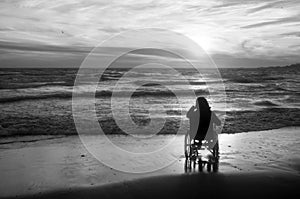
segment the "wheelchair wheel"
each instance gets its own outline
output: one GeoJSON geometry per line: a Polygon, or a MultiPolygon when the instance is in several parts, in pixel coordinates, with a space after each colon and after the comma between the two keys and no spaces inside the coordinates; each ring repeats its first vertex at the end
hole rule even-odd
{"type": "Polygon", "coordinates": [[[202,172],[203,170],[203,164],[201,158],[198,163],[198,168],[199,172],[202,172]]]}
{"type": "Polygon", "coordinates": [[[213,155],[215,159],[219,159],[219,145],[218,140],[213,148],[213,155]]]}
{"type": "Polygon", "coordinates": [[[196,160],[193,160],[193,169],[197,168],[196,167],[196,160]]]}
{"type": "Polygon", "coordinates": [[[219,144],[217,141],[213,149],[213,159],[214,161],[212,167],[213,165],[213,172],[218,172],[219,168],[219,144]]]}
{"type": "Polygon", "coordinates": [[[185,158],[189,158],[191,155],[191,142],[190,135],[188,134],[185,135],[184,148],[185,154],[185,158]]]}
{"type": "Polygon", "coordinates": [[[213,163],[213,172],[218,172],[219,167],[219,163],[218,162],[214,162],[216,163],[213,163]]]}
{"type": "Polygon", "coordinates": [[[210,172],[211,170],[211,163],[209,161],[207,164],[207,171],[210,172]]]}
{"type": "Polygon", "coordinates": [[[185,161],[184,169],[186,173],[191,171],[191,164],[192,164],[190,159],[186,158],[185,161]]]}

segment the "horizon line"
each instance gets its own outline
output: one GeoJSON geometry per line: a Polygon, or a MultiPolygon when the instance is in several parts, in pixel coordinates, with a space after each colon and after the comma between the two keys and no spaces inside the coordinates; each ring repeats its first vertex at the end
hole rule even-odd
{"type": "MultiPolygon", "coordinates": [[[[51,67],[43,66],[35,66],[25,67],[27,66],[19,67],[1,67],[0,65],[0,69],[78,69],[81,67],[71,66],[49,66],[51,67]]],[[[297,63],[286,65],[268,66],[242,66],[224,67],[216,67],[219,69],[242,69],[261,68],[268,68],[291,67],[300,66],[300,62],[298,63],[297,63]]],[[[109,67],[105,69],[129,69],[133,67],[131,67],[109,67]]],[[[183,67],[175,67],[173,68],[180,69],[191,69],[193,68],[183,67]]],[[[87,69],[95,69],[99,67],[97,67],[87,67],[87,69]]],[[[201,69],[212,69],[214,68],[201,67],[201,69]]],[[[160,68],[158,67],[149,67],[155,69],[160,68]]]]}

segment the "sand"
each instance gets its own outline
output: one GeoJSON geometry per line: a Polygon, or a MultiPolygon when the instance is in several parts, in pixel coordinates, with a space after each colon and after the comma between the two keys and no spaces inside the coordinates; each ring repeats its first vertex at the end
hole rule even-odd
{"type": "MultiPolygon", "coordinates": [[[[114,198],[118,197],[127,198],[137,197],[150,198],[156,197],[173,198],[187,196],[194,197],[200,193],[209,196],[248,197],[246,198],[258,197],[285,196],[299,193],[298,188],[300,184],[300,151],[299,147],[300,141],[299,126],[274,130],[225,135],[220,135],[220,148],[221,152],[220,169],[219,173],[213,173],[193,171],[188,173],[184,173],[184,159],[182,155],[175,163],[168,167],[153,173],[137,174],[131,174],[119,172],[100,163],[86,151],[77,136],[58,137],[52,136],[13,138],[2,139],[0,147],[0,198],[12,197],[65,198],[114,198]]],[[[113,137],[123,144],[128,143],[128,139],[120,137],[113,137]]],[[[174,152],[182,154],[182,141],[174,152]]],[[[130,167],[139,167],[138,163],[134,164],[130,163],[130,167]]]]}
{"type": "Polygon", "coordinates": [[[152,198],[162,198],[166,199],[171,198],[201,198],[205,197],[214,198],[287,198],[292,196],[298,199],[300,195],[299,186],[299,177],[286,175],[276,175],[264,173],[246,174],[229,174],[225,175],[221,174],[212,174],[198,173],[191,175],[183,175],[152,177],[101,186],[95,187],[80,187],[69,189],[63,189],[32,195],[16,197],[17,198],[41,198],[45,199],[62,198],[66,199],[83,198],[99,198],[103,199],[108,198],[121,198],[125,199],[132,198],[152,198]]]}

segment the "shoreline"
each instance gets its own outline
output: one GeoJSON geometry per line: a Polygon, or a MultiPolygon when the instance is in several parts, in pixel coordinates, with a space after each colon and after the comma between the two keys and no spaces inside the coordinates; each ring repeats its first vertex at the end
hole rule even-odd
{"type": "MultiPolygon", "coordinates": [[[[27,113],[29,116],[24,117],[24,113],[18,111],[22,109],[16,109],[12,106],[7,108],[14,108],[17,113],[12,116],[4,112],[0,119],[1,123],[0,128],[0,138],[16,136],[35,135],[52,135],[56,136],[61,135],[78,135],[71,111],[71,106],[70,102],[63,103],[60,101],[45,101],[42,105],[49,106],[54,103],[63,106],[68,106],[68,112],[63,111],[62,113],[55,115],[50,115],[46,112],[34,112],[33,115],[27,113]],[[33,116],[37,114],[39,116],[33,116]]],[[[300,126],[300,113],[299,108],[290,108],[270,107],[256,110],[232,111],[228,111],[225,116],[224,113],[217,113],[220,118],[224,121],[223,125],[222,133],[226,133],[231,134],[254,131],[271,130],[291,126],[300,126]]],[[[166,122],[164,126],[158,134],[176,134],[178,131],[178,127],[188,128],[189,124],[188,120],[184,118],[182,125],[180,122],[183,116],[176,115],[177,113],[168,111],[170,115],[166,115],[166,122]]],[[[109,110],[103,110],[103,113],[99,115],[99,123],[104,133],[108,135],[113,134],[126,134],[118,126],[113,118],[109,116],[109,110]]],[[[148,117],[142,117],[134,119],[137,125],[143,126],[150,121],[148,117]]],[[[32,103],[26,103],[22,105],[32,106],[32,103]]],[[[55,110],[59,112],[63,110],[55,110]]],[[[31,108],[35,111],[34,107],[31,108]]]]}
{"type": "MultiPolygon", "coordinates": [[[[23,144],[49,140],[58,139],[69,137],[76,137],[80,138],[78,133],[74,133],[75,134],[44,134],[36,135],[38,134],[16,135],[0,135],[0,150],[6,148],[1,148],[2,145],[6,145],[18,143],[23,143],[23,144]]],[[[300,130],[300,125],[298,126],[287,126],[269,129],[257,130],[243,132],[231,133],[222,133],[218,135],[234,135],[238,134],[251,133],[268,131],[293,128],[299,128],[300,130]]],[[[133,134],[130,135],[126,134],[115,133],[111,133],[109,134],[105,134],[105,136],[132,136],[133,134]]],[[[167,133],[163,134],[157,134],[157,136],[173,136],[178,135],[176,134],[167,133]]],[[[87,136],[95,136],[95,134],[87,134],[87,136]]],[[[183,135],[185,134],[177,134],[179,135],[183,135]]],[[[100,136],[104,136],[104,134],[102,135],[100,136]]]]}
{"type": "Polygon", "coordinates": [[[184,198],[189,197],[194,198],[199,197],[222,198],[270,198],[268,197],[276,198],[292,196],[297,198],[297,195],[300,196],[300,192],[299,188],[300,180],[299,176],[263,173],[244,174],[210,174],[200,173],[162,176],[149,177],[111,184],[93,187],[77,187],[66,189],[59,189],[41,193],[10,197],[3,197],[8,199],[11,198],[23,199],[38,198],[46,199],[61,198],[91,198],[89,199],[99,198],[103,199],[108,198],[121,198],[125,199],[130,198],[184,198]]]}
{"type": "MultiPolygon", "coordinates": [[[[0,145],[5,144],[9,144],[14,142],[1,142],[1,140],[6,139],[20,138],[37,137],[49,137],[49,139],[56,139],[71,136],[78,136],[78,133],[76,132],[73,133],[58,133],[60,134],[55,133],[51,133],[33,134],[35,133],[29,134],[16,133],[12,134],[0,134],[0,145]]],[[[264,131],[268,131],[286,128],[300,127],[300,123],[299,125],[288,125],[290,124],[284,125],[280,125],[279,123],[279,126],[274,128],[274,127],[258,129],[258,130],[249,129],[248,131],[242,131],[232,132],[232,130],[225,132],[220,133],[219,135],[224,134],[233,134],[248,133],[264,131]]],[[[105,133],[105,135],[114,135],[129,136],[133,134],[131,134],[129,135],[125,133],[111,132],[113,133],[105,133]]],[[[168,135],[176,135],[177,133],[158,133],[157,135],[161,136],[168,135]]],[[[37,140],[32,140],[35,141],[40,141],[44,139],[35,139],[37,140]]],[[[96,134],[86,134],[92,136],[96,134]]],[[[178,133],[180,135],[185,135],[182,133],[178,133]]],[[[24,141],[15,141],[18,142],[22,142],[24,141]]],[[[26,139],[24,142],[27,142],[26,139]]],[[[32,141],[27,141],[30,142],[32,141]]]]}
{"type": "MultiPolygon", "coordinates": [[[[241,175],[250,176],[255,175],[252,180],[262,185],[273,178],[283,179],[273,186],[277,188],[283,186],[284,182],[288,182],[291,180],[299,184],[300,170],[300,151],[299,147],[300,140],[299,127],[287,127],[280,129],[233,134],[220,134],[220,168],[219,172],[209,174],[206,170],[202,173],[185,173],[184,169],[183,140],[178,143],[178,148],[174,151],[181,157],[170,166],[156,172],[140,174],[133,174],[120,172],[113,169],[102,164],[89,153],[82,144],[78,136],[66,136],[55,139],[45,139],[32,142],[22,142],[0,145],[0,174],[1,178],[6,180],[0,180],[0,198],[5,197],[9,197],[30,195],[31,196],[40,193],[46,198],[48,193],[52,194],[58,190],[66,191],[68,194],[79,193],[84,189],[90,190],[95,189],[98,194],[98,187],[107,186],[123,186],[122,183],[139,182],[145,178],[158,178],[162,176],[175,176],[173,179],[179,183],[183,175],[188,180],[189,176],[200,175],[205,181],[210,182],[215,180],[220,183],[229,176],[237,176],[231,178],[233,179],[247,182],[248,177],[238,177],[241,175]],[[260,181],[260,174],[264,180],[260,181]],[[76,188],[75,192],[68,192],[76,188]]],[[[119,141],[120,146],[129,146],[134,142],[128,140],[128,136],[111,136],[112,141],[119,141]]],[[[154,142],[143,143],[152,147],[157,147],[159,143],[154,140],[154,142]]],[[[138,163],[127,162],[130,168],[141,167],[138,163]]],[[[156,136],[159,138],[164,138],[168,139],[171,136],[156,136]]],[[[107,149],[100,144],[99,148],[107,149]]],[[[159,183],[160,180],[149,181],[159,183]]],[[[136,189],[143,190],[143,186],[136,189]]],[[[118,160],[120,157],[111,157],[118,160]]],[[[169,184],[168,179],[164,184],[169,184]]],[[[92,135],[90,141],[93,142],[92,135]]],[[[126,188],[121,188],[126,192],[126,188]]],[[[135,149],[138,145],[133,146],[135,149]]],[[[271,183],[269,187],[273,187],[271,183]]]]}

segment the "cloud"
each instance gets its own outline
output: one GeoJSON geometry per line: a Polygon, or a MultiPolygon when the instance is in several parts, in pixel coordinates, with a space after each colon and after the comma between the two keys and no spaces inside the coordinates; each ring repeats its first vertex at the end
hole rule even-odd
{"type": "Polygon", "coordinates": [[[283,7],[286,1],[276,1],[272,2],[269,3],[268,1],[265,5],[254,7],[256,8],[249,9],[247,12],[252,14],[257,12],[262,11],[267,9],[272,8],[275,6],[280,6],[280,8],[284,8],[283,7]]]}
{"type": "Polygon", "coordinates": [[[60,52],[69,53],[86,53],[90,52],[91,48],[76,46],[78,47],[71,47],[57,46],[45,45],[37,44],[33,44],[27,45],[23,43],[8,42],[4,41],[0,41],[0,49],[10,51],[8,50],[14,51],[12,50],[19,51],[27,51],[46,52],[53,52],[62,53],[60,52]]]}
{"type": "Polygon", "coordinates": [[[243,57],[236,55],[217,54],[213,54],[212,57],[215,63],[220,67],[247,67],[268,66],[283,66],[293,64],[297,62],[299,62],[299,58],[296,56],[278,56],[274,58],[275,57],[243,57]]]}
{"type": "Polygon", "coordinates": [[[298,16],[286,17],[288,18],[282,18],[274,20],[263,22],[253,24],[245,26],[240,27],[243,28],[254,28],[261,27],[269,25],[274,25],[283,24],[292,23],[296,22],[296,24],[299,24],[300,19],[300,15],[296,15],[298,16]]]}
{"type": "Polygon", "coordinates": [[[300,32],[287,32],[289,33],[284,33],[280,34],[281,36],[294,37],[300,37],[300,32]]]}
{"type": "MultiPolygon", "coordinates": [[[[224,55],[222,65],[236,65],[231,61],[238,56],[246,62],[242,65],[252,66],[254,63],[259,66],[269,63],[270,56],[275,61],[279,61],[275,56],[286,56],[295,60],[295,55],[300,54],[299,48],[290,46],[296,46],[300,44],[299,36],[300,22],[300,2],[292,0],[279,1],[269,0],[205,0],[201,1],[195,0],[184,1],[180,0],[167,0],[163,1],[145,0],[136,1],[132,0],[113,1],[109,0],[55,0],[51,1],[33,0],[12,0],[0,2],[0,29],[1,51],[7,53],[9,57],[0,56],[1,60],[12,63],[15,58],[21,60],[40,53],[44,55],[38,59],[42,63],[42,59],[53,60],[54,57],[64,63],[64,57],[58,54],[65,53],[81,58],[87,51],[113,35],[128,30],[148,27],[163,28],[175,31],[186,35],[201,45],[211,55],[224,55]]],[[[236,59],[240,64],[240,59],[236,59]]]]}

